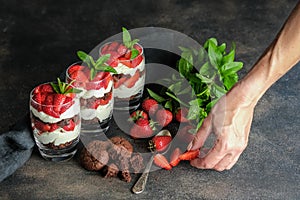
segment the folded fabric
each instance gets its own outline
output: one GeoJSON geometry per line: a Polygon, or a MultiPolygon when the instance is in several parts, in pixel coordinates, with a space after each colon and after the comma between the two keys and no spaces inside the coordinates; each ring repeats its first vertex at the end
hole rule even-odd
{"type": "Polygon", "coordinates": [[[0,182],[4,180],[4,179],[12,174],[27,161],[30,157],[32,153],[33,148],[35,144],[31,133],[30,122],[29,116],[27,115],[18,122],[7,132],[0,134],[0,182]]]}

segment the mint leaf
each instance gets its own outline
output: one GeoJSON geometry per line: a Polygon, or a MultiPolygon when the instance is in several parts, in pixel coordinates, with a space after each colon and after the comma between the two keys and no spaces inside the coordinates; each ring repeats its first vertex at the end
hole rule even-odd
{"type": "Polygon", "coordinates": [[[135,58],[139,55],[139,51],[135,49],[132,49],[131,52],[131,58],[129,59],[134,59],[135,58]]]}
{"type": "Polygon", "coordinates": [[[130,34],[126,28],[122,27],[123,35],[123,41],[124,45],[128,48],[130,48],[131,37],[130,34]]]}
{"type": "Polygon", "coordinates": [[[110,54],[106,54],[98,58],[97,62],[96,60],[95,69],[97,66],[98,65],[104,64],[107,60],[108,61],[111,55],[110,54]]]}
{"type": "Polygon", "coordinates": [[[159,95],[147,88],[147,90],[150,96],[156,100],[156,101],[160,103],[166,101],[166,99],[159,95]]]}

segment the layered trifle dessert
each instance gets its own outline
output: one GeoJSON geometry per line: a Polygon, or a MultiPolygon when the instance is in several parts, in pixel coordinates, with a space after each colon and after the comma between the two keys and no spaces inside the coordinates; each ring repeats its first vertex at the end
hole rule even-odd
{"type": "MultiPolygon", "coordinates": [[[[67,69],[66,78],[67,82],[71,82],[74,87],[83,91],[80,94],[80,105],[81,113],[82,127],[84,130],[95,131],[101,131],[105,132],[109,129],[108,122],[110,121],[112,114],[114,101],[113,96],[113,79],[111,74],[112,71],[109,66],[104,65],[104,63],[110,57],[107,55],[102,58],[102,65],[98,65],[103,67],[97,67],[95,60],[94,63],[97,68],[93,67],[93,63],[83,62],[76,63],[72,65],[67,69]]],[[[78,54],[82,53],[87,56],[89,56],[83,52],[78,52],[78,54]]],[[[86,56],[81,58],[85,61],[86,56]]]]}
{"type": "Polygon", "coordinates": [[[114,87],[115,109],[127,109],[132,110],[137,108],[139,104],[139,101],[142,95],[145,82],[145,58],[144,56],[143,47],[139,44],[137,39],[131,40],[131,37],[128,31],[123,27],[123,41],[115,41],[104,44],[99,51],[100,55],[110,54],[110,59],[106,62],[117,71],[117,74],[113,75],[114,81],[114,87]]]}
{"type": "Polygon", "coordinates": [[[38,86],[33,89],[30,95],[30,110],[31,124],[35,141],[42,156],[47,159],[57,161],[70,158],[76,153],[76,146],[79,140],[80,130],[81,126],[79,98],[76,98],[76,93],[80,92],[80,91],[67,84],[62,82],[58,78],[58,83],[46,83],[38,86]]]}

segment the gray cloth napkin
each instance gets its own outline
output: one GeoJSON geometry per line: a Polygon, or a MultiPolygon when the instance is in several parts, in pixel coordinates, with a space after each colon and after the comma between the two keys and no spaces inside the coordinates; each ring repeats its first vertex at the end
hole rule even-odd
{"type": "Polygon", "coordinates": [[[30,157],[32,153],[33,148],[35,144],[31,133],[30,122],[29,116],[27,115],[19,121],[7,132],[0,134],[0,182],[12,174],[27,161],[30,157]]]}

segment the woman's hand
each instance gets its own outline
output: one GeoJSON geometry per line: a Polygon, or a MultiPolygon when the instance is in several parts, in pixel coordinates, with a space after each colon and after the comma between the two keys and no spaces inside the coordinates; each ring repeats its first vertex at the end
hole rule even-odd
{"type": "MultiPolygon", "coordinates": [[[[195,167],[203,169],[214,169],[218,171],[228,170],[235,164],[243,151],[246,147],[248,142],[248,138],[252,121],[255,104],[241,91],[241,87],[237,84],[230,92],[223,96],[213,108],[208,116],[204,121],[203,124],[197,133],[194,139],[188,147],[188,149],[194,150],[202,147],[210,134],[216,134],[216,139],[214,145],[205,155],[191,161],[190,164],[195,167]]],[[[202,154],[206,152],[200,149],[202,154]]]]}

